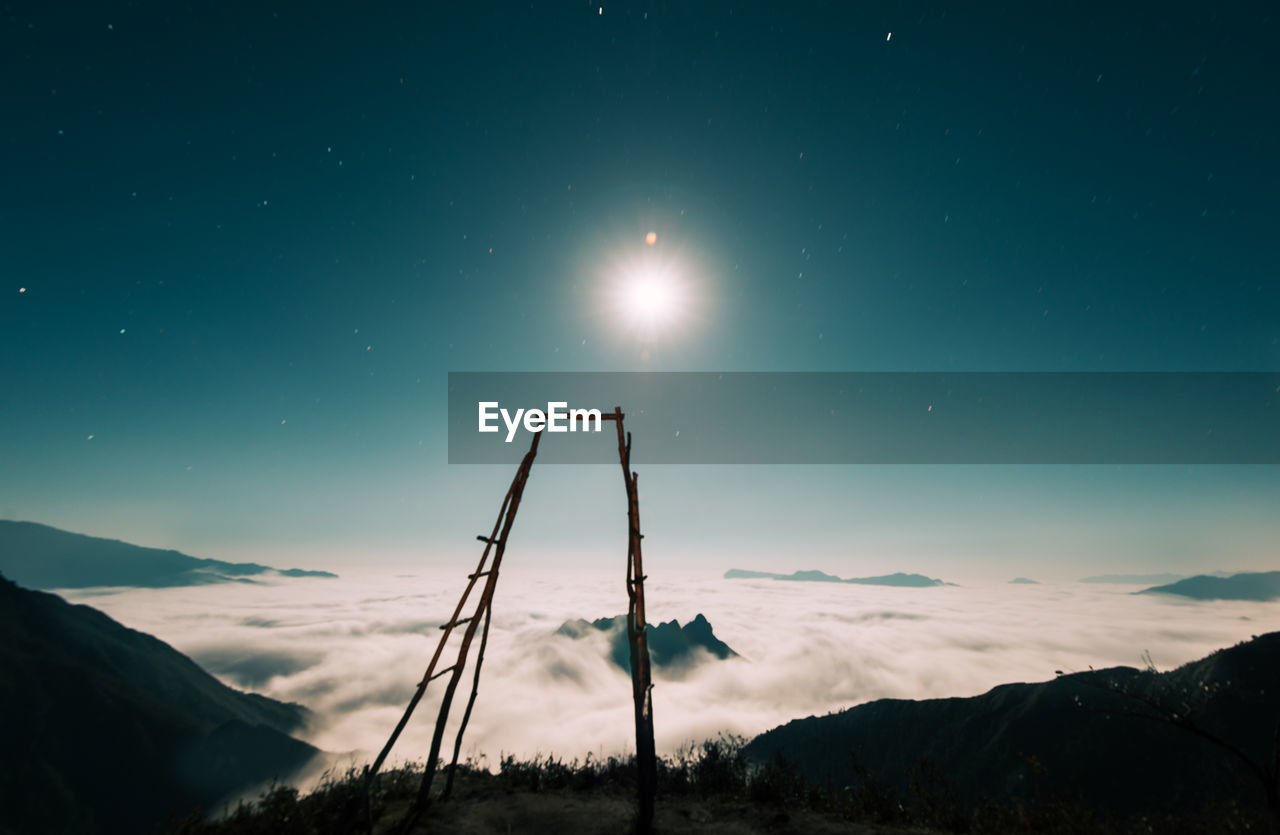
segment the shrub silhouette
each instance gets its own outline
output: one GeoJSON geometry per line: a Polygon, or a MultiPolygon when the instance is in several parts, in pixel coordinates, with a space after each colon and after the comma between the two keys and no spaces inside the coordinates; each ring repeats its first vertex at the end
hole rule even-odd
{"type": "MultiPolygon", "coordinates": [[[[1259,822],[1229,803],[1191,815],[1167,815],[1112,819],[1068,801],[1042,801],[1026,808],[1018,801],[980,804],[971,810],[960,807],[944,775],[926,758],[909,767],[909,794],[901,796],[850,756],[856,784],[840,787],[807,782],[794,764],[779,756],[759,766],[744,756],[742,737],[723,735],[659,760],[659,811],[665,802],[751,812],[754,808],[765,830],[795,814],[807,813],[863,825],[868,824],[915,832],[1006,833],[1036,832],[1057,835],[1134,835],[1165,831],[1201,835],[1257,833],[1259,822]]],[[[414,763],[378,774],[366,819],[363,773],[352,767],[340,775],[328,774],[314,791],[303,795],[291,786],[272,785],[254,802],[242,802],[215,820],[196,813],[183,821],[170,820],[167,832],[188,835],[336,835],[368,831],[368,823],[396,819],[391,810],[416,798],[423,771],[421,764],[414,763]]],[[[447,803],[488,804],[505,793],[524,792],[563,797],[580,808],[593,797],[631,797],[635,787],[634,757],[614,757],[567,761],[550,755],[524,760],[508,755],[501,757],[496,775],[472,760],[459,766],[460,790],[447,803]]]]}

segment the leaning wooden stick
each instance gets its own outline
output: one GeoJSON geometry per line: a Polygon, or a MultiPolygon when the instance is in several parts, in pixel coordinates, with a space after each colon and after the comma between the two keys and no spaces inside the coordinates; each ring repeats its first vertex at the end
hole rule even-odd
{"type": "Polygon", "coordinates": [[[417,797],[401,824],[402,831],[408,832],[429,805],[431,788],[442,743],[445,726],[455,693],[465,667],[466,659],[479,622],[478,618],[487,610],[491,603],[507,541],[542,434],[535,432],[529,451],[524,458],[511,487],[510,500],[496,544],[496,549],[479,604],[474,615],[465,619],[467,625],[454,667],[441,702],[421,785],[417,797]]]}
{"type": "Polygon", "coordinates": [[[636,831],[642,835],[652,832],[656,786],[656,759],[653,727],[650,660],[647,645],[647,625],[645,619],[644,588],[638,494],[638,475],[630,470],[631,436],[624,431],[622,408],[616,407],[614,415],[617,424],[619,451],[628,501],[628,566],[627,589],[629,601],[627,628],[630,652],[636,736],[637,786],[638,798],[636,831]]]}
{"type": "MultiPolygon", "coordinates": [[[[468,583],[450,619],[440,627],[445,632],[403,716],[373,764],[366,771],[365,811],[370,833],[373,827],[371,796],[375,777],[431,681],[446,675],[450,676],[440,705],[429,754],[417,797],[399,824],[399,831],[408,833],[431,802],[431,790],[448,716],[477,628],[483,623],[470,696],[456,735],[443,796],[451,793],[464,734],[478,695],[480,676],[491,623],[492,601],[505,548],[538,447],[541,433],[536,432],[503,501],[491,535],[476,537],[486,545],[475,572],[468,576],[468,583]],[[436,670],[446,643],[455,628],[466,625],[454,664],[442,670],[436,670]],[[486,578],[477,605],[470,616],[460,617],[470,594],[481,577],[486,578]]],[[[618,446],[628,504],[627,592],[629,601],[627,628],[632,676],[636,734],[638,798],[636,832],[646,835],[652,831],[656,785],[656,766],[651,697],[652,686],[645,614],[638,494],[638,475],[630,470],[631,436],[624,430],[622,409],[617,406],[612,414],[601,415],[602,419],[615,421],[618,429],[618,446]]]]}
{"type": "MultiPolygon", "coordinates": [[[[460,621],[459,617],[468,597],[479,577],[486,576],[485,566],[503,520],[506,516],[516,482],[521,474],[519,469],[503,501],[491,535],[487,538],[480,537],[486,544],[475,572],[469,576],[467,584],[452,615],[446,623],[441,638],[426,670],[400,720],[377,757],[366,773],[366,792],[371,784],[409,720],[431,681],[439,676],[434,672],[453,628],[460,621]]],[[[442,673],[451,670],[447,667],[442,673]]]]}
{"type": "Polygon", "coordinates": [[[478,695],[480,676],[490,628],[493,601],[489,601],[489,605],[485,607],[484,616],[484,623],[473,676],[473,687],[456,736],[452,757],[446,777],[446,784],[442,796],[446,799],[451,796],[460,751],[463,737],[478,695]]]}

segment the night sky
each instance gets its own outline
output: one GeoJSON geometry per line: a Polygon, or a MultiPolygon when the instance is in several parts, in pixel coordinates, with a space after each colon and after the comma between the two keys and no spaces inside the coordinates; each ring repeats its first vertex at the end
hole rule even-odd
{"type": "MultiPolygon", "coordinates": [[[[975,11],[970,4],[615,4],[509,4],[7,4],[0,13],[4,122],[0,143],[0,515],[204,555],[300,561],[450,560],[490,524],[511,473],[501,468],[446,465],[446,372],[628,370],[783,371],[1276,371],[1280,366],[1277,210],[1280,83],[1276,25],[1265,4],[1091,6],[1021,3],[975,11]],[[660,255],[681,268],[693,301],[678,327],[640,335],[619,319],[606,289],[631,260],[660,255]]],[[[650,563],[695,555],[709,568],[747,566],[1078,576],[1101,566],[1158,570],[1272,567],[1280,480],[1274,468],[660,467],[642,475],[650,563]]],[[[615,470],[559,467],[536,472],[520,524],[530,551],[576,560],[622,549],[621,488],[615,470]]]]}

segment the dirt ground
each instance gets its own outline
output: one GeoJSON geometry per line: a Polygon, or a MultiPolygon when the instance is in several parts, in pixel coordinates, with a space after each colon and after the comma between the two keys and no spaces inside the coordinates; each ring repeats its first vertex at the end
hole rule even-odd
{"type": "MultiPolygon", "coordinates": [[[[518,833],[566,833],[570,835],[614,835],[633,831],[634,798],[619,795],[516,791],[487,793],[482,796],[458,796],[449,801],[434,803],[413,831],[425,835],[514,835],[518,833]]],[[[788,812],[752,804],[738,804],[693,798],[675,798],[657,802],[654,831],[660,835],[677,835],[683,833],[709,833],[713,835],[751,835],[758,832],[773,835],[860,835],[921,833],[926,830],[883,827],[851,823],[835,817],[807,811],[788,812]]],[[[388,808],[377,828],[378,834],[394,832],[394,825],[408,804],[388,808]]]]}

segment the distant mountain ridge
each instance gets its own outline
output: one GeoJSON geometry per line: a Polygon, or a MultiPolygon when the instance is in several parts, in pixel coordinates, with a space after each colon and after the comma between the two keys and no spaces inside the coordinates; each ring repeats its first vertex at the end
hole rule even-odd
{"type": "Polygon", "coordinates": [[[738,569],[734,568],[725,572],[724,579],[770,579],[784,581],[821,582],[906,587],[922,587],[951,586],[955,584],[918,574],[897,572],[892,574],[869,577],[844,579],[818,570],[800,570],[787,574],[738,569]]]}
{"type": "Polygon", "coordinates": [[[119,541],[69,532],[38,523],[0,520],[0,573],[27,588],[45,589],[114,586],[157,588],[225,582],[256,582],[251,577],[274,574],[287,577],[337,577],[330,572],[295,569],[280,570],[254,563],[232,563],[188,556],[177,551],[143,547],[119,541]]]}
{"type": "Polygon", "coordinates": [[[1267,602],[1280,599],[1280,571],[1268,572],[1245,572],[1225,577],[1210,575],[1197,575],[1168,584],[1145,589],[1133,594],[1166,594],[1182,596],[1198,600],[1230,600],[1267,602]]]}
{"type": "MultiPolygon", "coordinates": [[[[1111,574],[1099,575],[1082,578],[1077,582],[1085,583],[1141,585],[1146,584],[1168,584],[1187,579],[1189,575],[1173,573],[1152,573],[1148,574],[1111,574]]],[[[1224,577],[1231,576],[1232,572],[1218,571],[1207,572],[1207,576],[1224,577]]]]}
{"type": "Polygon", "coordinates": [[[1145,584],[1170,583],[1185,578],[1185,575],[1170,573],[1152,573],[1150,574],[1113,574],[1099,575],[1081,578],[1078,582],[1100,584],[1145,584]]]}
{"type": "MultiPolygon", "coordinates": [[[[728,645],[715,636],[711,625],[701,613],[682,627],[675,619],[657,624],[647,624],[650,659],[654,667],[671,669],[687,667],[694,659],[694,650],[701,649],[721,660],[739,656],[728,645]]],[[[556,630],[556,634],[578,639],[594,630],[610,633],[610,660],[623,670],[630,672],[630,649],[626,632],[627,615],[619,615],[609,618],[601,618],[590,622],[583,619],[567,621],[556,630]]]]}
{"type": "Polygon", "coordinates": [[[0,770],[0,832],[147,832],[171,813],[184,817],[196,807],[208,808],[230,793],[296,771],[321,752],[289,735],[311,717],[305,708],[226,687],[172,647],[149,635],[127,628],[92,607],[70,604],[53,594],[28,590],[0,577],[0,733],[8,766],[0,770]]]}
{"type": "Polygon", "coordinates": [[[1123,667],[1064,675],[1046,682],[1002,685],[975,697],[921,700],[881,699],[824,716],[796,720],[758,736],[745,749],[755,761],[768,762],[780,753],[810,779],[840,786],[864,784],[853,764],[906,798],[921,757],[927,758],[965,809],[989,800],[999,803],[1079,802],[1096,812],[1122,814],[1195,810],[1230,802],[1265,813],[1265,792],[1259,779],[1222,745],[1166,719],[1144,699],[1169,706],[1172,715],[1238,750],[1265,769],[1270,762],[1280,709],[1280,632],[1264,635],[1162,674],[1123,667]]]}

